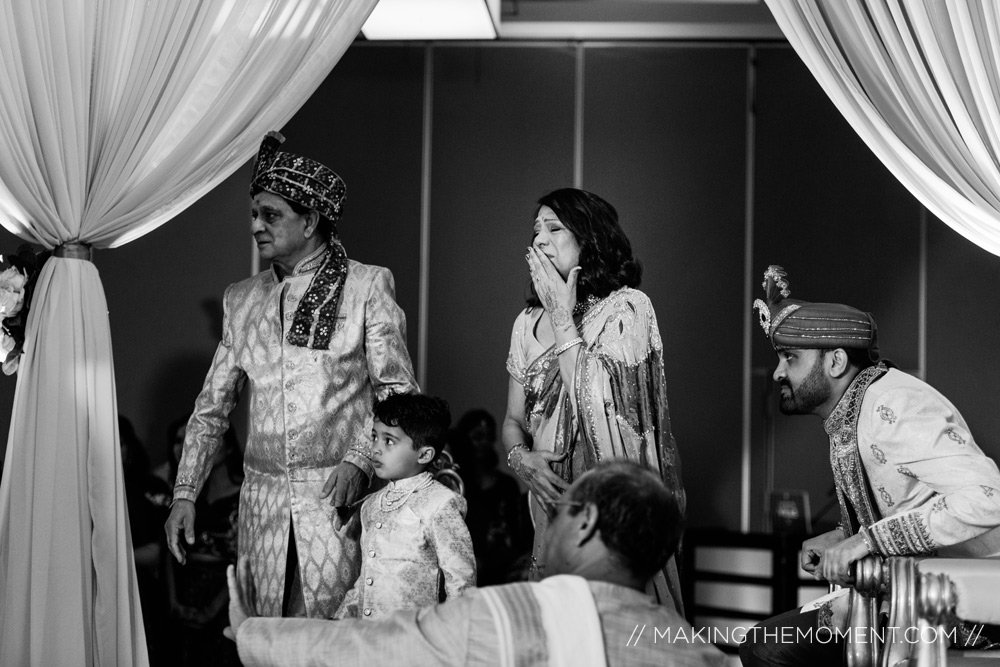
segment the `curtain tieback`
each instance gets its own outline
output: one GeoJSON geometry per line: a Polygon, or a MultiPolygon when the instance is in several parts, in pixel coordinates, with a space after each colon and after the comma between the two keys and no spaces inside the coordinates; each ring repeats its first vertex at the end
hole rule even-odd
{"type": "Polygon", "coordinates": [[[72,259],[79,259],[88,261],[92,261],[92,245],[86,243],[70,242],[57,246],[53,251],[53,255],[57,257],[72,259]]]}

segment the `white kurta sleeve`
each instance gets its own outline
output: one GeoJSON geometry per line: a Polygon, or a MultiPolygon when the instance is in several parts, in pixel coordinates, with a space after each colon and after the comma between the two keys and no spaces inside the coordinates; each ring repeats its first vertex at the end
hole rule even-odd
{"type": "Polygon", "coordinates": [[[335,621],[293,618],[250,618],[239,627],[236,641],[241,661],[246,667],[327,667],[335,665],[438,667],[484,664],[477,656],[497,655],[497,641],[488,608],[478,595],[469,595],[447,603],[418,610],[399,611],[380,621],[350,619],[335,621]]]}

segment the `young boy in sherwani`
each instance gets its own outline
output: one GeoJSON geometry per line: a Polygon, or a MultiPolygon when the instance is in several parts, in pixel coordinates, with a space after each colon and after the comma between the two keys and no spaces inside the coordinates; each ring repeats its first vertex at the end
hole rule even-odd
{"type": "Polygon", "coordinates": [[[377,404],[374,409],[372,456],[375,474],[389,484],[365,500],[360,511],[362,560],[361,572],[352,589],[348,592],[334,618],[378,619],[398,609],[418,608],[438,603],[442,574],[446,599],[452,599],[476,584],[476,570],[471,538],[464,520],[466,500],[434,479],[427,468],[443,448],[451,419],[448,404],[442,399],[420,394],[395,394],[377,404]]]}

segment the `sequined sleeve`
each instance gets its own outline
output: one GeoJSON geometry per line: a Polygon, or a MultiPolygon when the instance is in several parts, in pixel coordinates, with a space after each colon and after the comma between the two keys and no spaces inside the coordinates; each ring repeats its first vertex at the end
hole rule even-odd
{"type": "Polygon", "coordinates": [[[377,400],[382,400],[392,394],[418,392],[417,386],[406,342],[406,316],[395,300],[394,280],[390,270],[379,267],[372,267],[377,269],[366,301],[365,324],[365,351],[368,363],[369,377],[374,388],[377,400]]]}
{"type": "Polygon", "coordinates": [[[593,321],[584,321],[584,337],[588,341],[578,356],[575,386],[580,431],[597,459],[624,458],[644,464],[659,472],[666,485],[676,493],[683,510],[685,502],[676,443],[672,433],[667,402],[662,343],[654,311],[648,297],[638,290],[623,290],[604,301],[593,321]]]}
{"type": "Polygon", "coordinates": [[[465,590],[476,587],[476,566],[470,534],[464,519],[467,505],[465,499],[454,493],[451,498],[441,505],[434,514],[431,523],[431,534],[438,560],[439,567],[444,577],[446,599],[450,600],[459,597],[465,590]]]}
{"type": "Polygon", "coordinates": [[[230,300],[233,296],[233,285],[226,289],[223,301],[224,307],[223,338],[217,349],[202,389],[196,400],[193,413],[187,425],[183,449],[174,490],[174,499],[195,501],[208,474],[217,451],[222,445],[222,438],[229,426],[229,414],[235,405],[246,378],[244,371],[237,365],[230,319],[230,300]]]}
{"type": "Polygon", "coordinates": [[[511,340],[506,365],[507,370],[511,377],[520,384],[524,384],[525,378],[525,370],[528,364],[524,349],[524,338],[528,321],[528,310],[522,310],[516,319],[512,329],[511,340]]]}
{"type": "Polygon", "coordinates": [[[395,612],[382,621],[350,619],[334,622],[318,619],[253,617],[246,620],[237,630],[237,645],[241,663],[247,666],[280,665],[284,667],[303,667],[319,665],[495,665],[501,649],[490,608],[477,590],[468,595],[446,604],[395,612]]]}
{"type": "MultiPolygon", "coordinates": [[[[375,272],[365,306],[365,352],[367,360],[369,379],[373,387],[376,401],[382,400],[392,394],[418,392],[418,388],[406,343],[406,316],[395,300],[393,275],[389,270],[381,267],[372,267],[375,272]]],[[[357,465],[370,476],[372,472],[370,461],[370,431],[359,434],[354,444],[345,455],[344,460],[357,465]]]]}
{"type": "MultiPolygon", "coordinates": [[[[925,553],[973,538],[1000,524],[1000,473],[996,464],[979,449],[962,418],[954,408],[935,392],[909,388],[894,388],[879,395],[862,419],[867,421],[871,439],[858,439],[873,492],[885,517],[868,529],[881,555],[904,555],[925,553]],[[899,506],[911,508],[894,512],[899,506]]],[[[864,431],[863,424],[859,424],[859,437],[864,431]]]]}

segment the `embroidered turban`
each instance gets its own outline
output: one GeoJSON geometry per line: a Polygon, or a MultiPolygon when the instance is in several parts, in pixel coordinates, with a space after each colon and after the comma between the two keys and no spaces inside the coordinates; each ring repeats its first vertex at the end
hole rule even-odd
{"type": "Polygon", "coordinates": [[[784,270],[780,266],[770,265],[766,271],[763,285],[767,300],[756,299],[753,306],[758,312],[761,325],[775,349],[791,348],[806,349],[834,349],[839,348],[868,350],[870,358],[875,362],[879,358],[876,321],[872,315],[847,305],[828,303],[812,303],[788,298],[791,294],[784,270]]]}
{"type": "Polygon", "coordinates": [[[340,218],[346,194],[346,183],[334,172],[316,161],[277,150],[285,139],[280,133],[272,131],[266,135],[259,149],[250,188],[251,197],[263,190],[270,192],[310,209],[314,209],[333,223],[340,218]]]}

